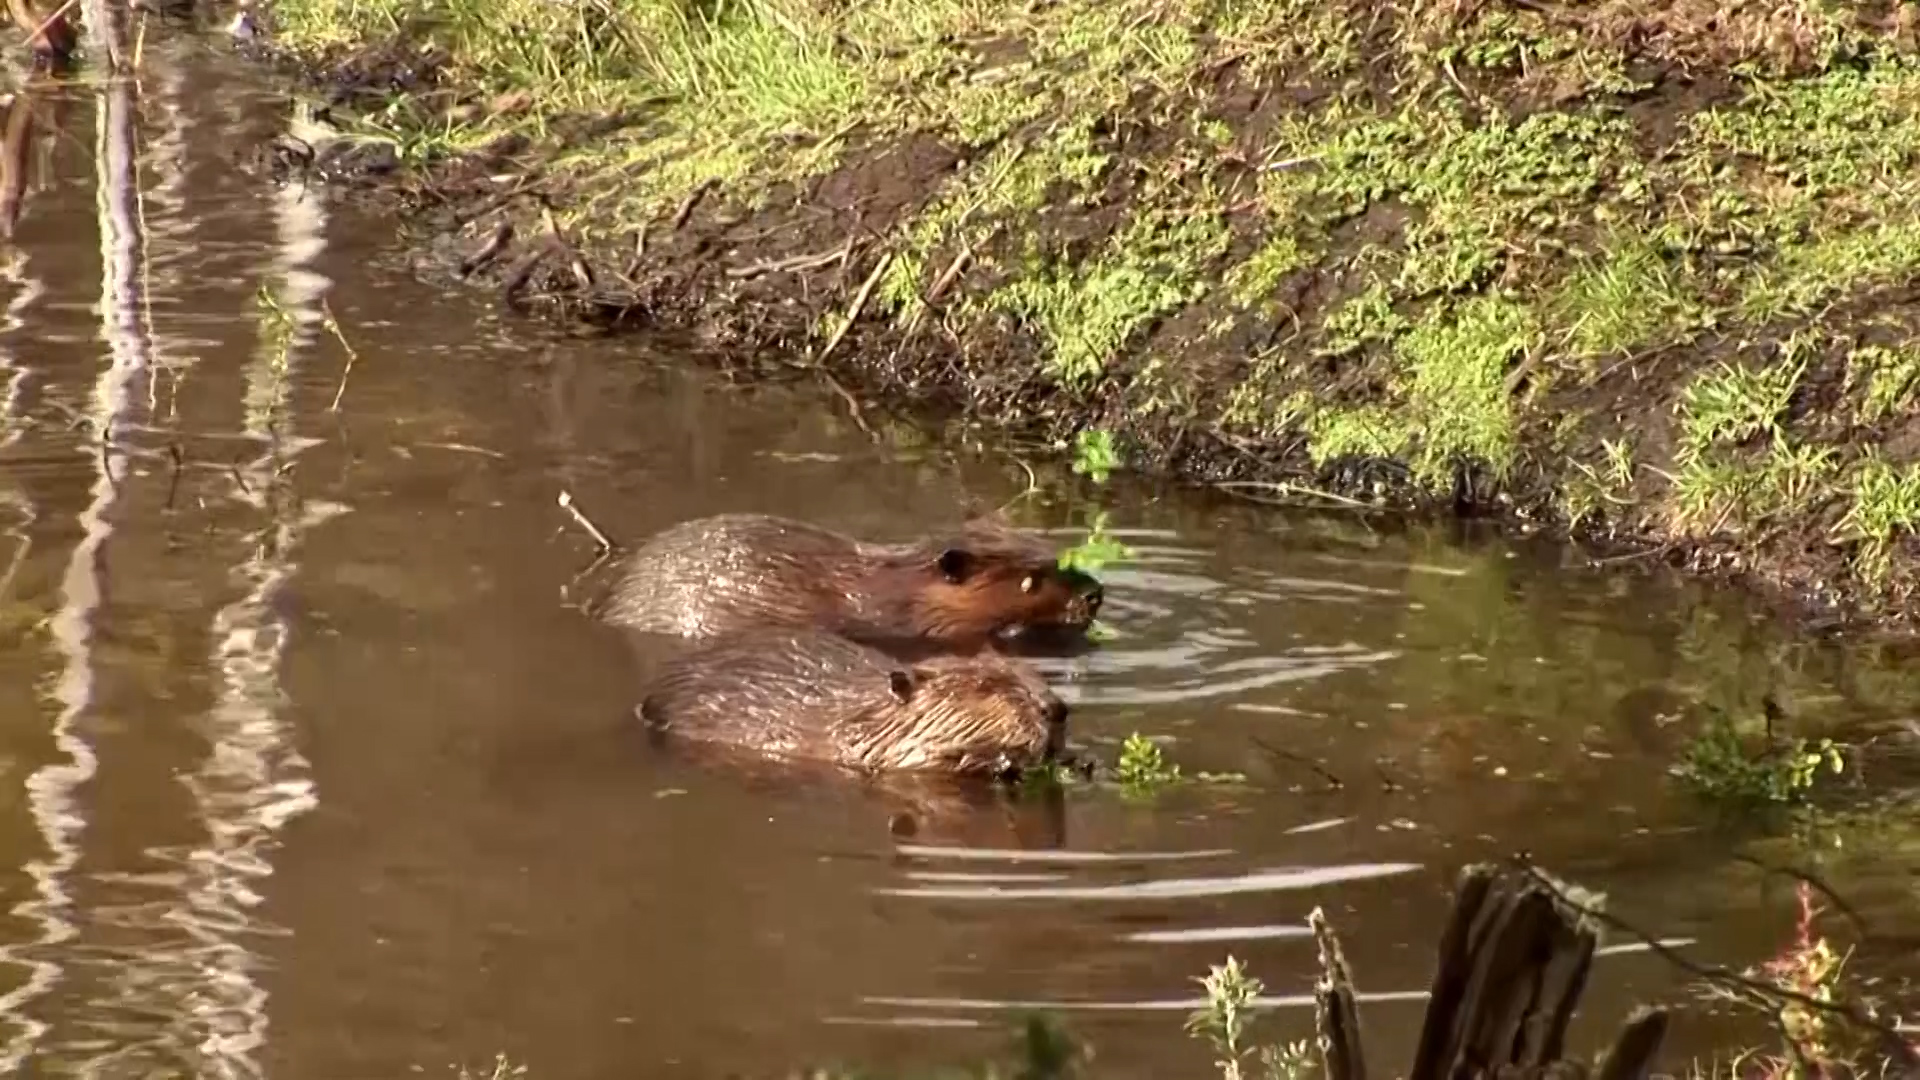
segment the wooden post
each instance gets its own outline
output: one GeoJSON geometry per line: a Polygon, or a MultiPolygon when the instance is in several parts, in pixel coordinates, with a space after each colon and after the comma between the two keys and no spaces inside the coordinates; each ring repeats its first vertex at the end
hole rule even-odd
{"type": "MultiPolygon", "coordinates": [[[[1537,873],[1482,864],[1462,872],[1453,910],[1440,944],[1437,965],[1410,1080],[1470,1080],[1493,1076],[1512,1080],[1646,1080],[1668,1027],[1665,1010],[1647,1008],[1636,1011],[1597,1066],[1564,1058],[1565,1035],[1583,991],[1597,938],[1596,927],[1560,898],[1580,896],[1579,889],[1554,883],[1537,873]]],[[[1323,974],[1315,989],[1326,1080],[1366,1080],[1353,979],[1333,930],[1318,910],[1309,919],[1320,946],[1323,974]]]]}

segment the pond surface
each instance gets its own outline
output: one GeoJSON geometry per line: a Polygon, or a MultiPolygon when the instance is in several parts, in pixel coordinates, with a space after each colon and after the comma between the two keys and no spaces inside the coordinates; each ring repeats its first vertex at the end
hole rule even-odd
{"type": "MultiPolygon", "coordinates": [[[[394,1078],[513,1058],[536,1079],[781,1073],[812,1062],[927,1063],[1002,1049],[1020,1008],[1050,1006],[1096,1047],[1106,1077],[1206,1076],[1209,1052],[1180,1031],[1208,965],[1237,954],[1277,998],[1264,1037],[1305,1036],[1316,957],[1303,920],[1318,905],[1346,937],[1380,1068],[1407,1062],[1454,874],[1467,862],[1523,850],[1702,960],[1744,966],[1774,954],[1792,935],[1794,882],[1761,870],[1664,775],[1682,739],[1662,718],[1702,703],[1749,709],[1773,690],[1802,718],[1876,720],[1909,716],[1913,696],[1891,660],[1790,640],[1732,599],[1433,529],[1381,532],[1350,515],[1307,515],[1127,485],[1016,502],[1029,477],[1011,456],[969,452],[963,431],[919,437],[813,387],[742,391],[645,342],[567,340],[410,279],[384,222],[234,166],[283,122],[285,102],[193,41],[148,41],[139,88],[37,87],[11,104],[21,215],[0,264],[0,1063],[36,1075],[394,1078]],[[890,831],[899,802],[850,784],[775,781],[682,762],[631,737],[637,658],[566,604],[563,591],[593,552],[555,504],[564,489],[620,537],[717,511],[762,510],[890,538],[994,504],[1071,544],[1097,507],[1137,559],[1106,569],[1110,643],[1046,668],[1076,705],[1076,739],[1106,754],[1133,731],[1159,738],[1186,771],[1240,772],[1246,783],[1189,785],[1146,801],[1082,788],[1056,807],[922,806],[910,840],[890,831]]],[[[1639,1001],[1683,992],[1674,967],[1631,947],[1597,959],[1581,1038],[1597,1042],[1639,1001]]],[[[1920,858],[1889,855],[1833,871],[1863,917],[1898,932],[1920,858]]],[[[1691,1054],[1727,1032],[1683,1023],[1674,1050],[1691,1054]]]]}

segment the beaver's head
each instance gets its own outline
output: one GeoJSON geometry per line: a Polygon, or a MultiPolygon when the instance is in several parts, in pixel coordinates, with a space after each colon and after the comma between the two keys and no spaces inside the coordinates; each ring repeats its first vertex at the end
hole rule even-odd
{"type": "Polygon", "coordinates": [[[895,667],[888,672],[887,701],[841,728],[839,736],[846,759],[873,770],[929,770],[947,773],[1007,777],[1056,757],[1064,746],[1068,707],[1033,669],[1024,663],[990,653],[967,656],[938,656],[916,665],[895,667]]]}
{"type": "Polygon", "coordinates": [[[980,640],[1063,632],[1083,633],[1095,619],[1103,599],[1103,587],[1096,577],[1079,570],[1061,567],[1054,549],[1030,536],[973,522],[960,535],[937,547],[929,567],[932,579],[919,595],[916,613],[920,631],[931,638],[980,640]]]}

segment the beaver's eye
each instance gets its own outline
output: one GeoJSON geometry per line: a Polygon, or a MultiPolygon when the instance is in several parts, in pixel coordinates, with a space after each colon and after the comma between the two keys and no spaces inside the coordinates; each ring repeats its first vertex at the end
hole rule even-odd
{"type": "Polygon", "coordinates": [[[1032,594],[1037,588],[1039,583],[1036,575],[1029,574],[1022,579],[1021,586],[1022,593],[1032,594]]]}

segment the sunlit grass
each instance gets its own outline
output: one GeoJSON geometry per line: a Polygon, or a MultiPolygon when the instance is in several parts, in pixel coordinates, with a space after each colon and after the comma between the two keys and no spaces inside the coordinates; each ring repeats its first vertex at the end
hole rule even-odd
{"type": "Polygon", "coordinates": [[[1470,467],[1503,478],[1521,460],[1542,464],[1569,505],[1689,530],[1746,528],[1841,503],[1862,456],[1847,426],[1905,423],[1920,368],[1897,337],[1853,332],[1920,268],[1920,62],[1888,44],[1890,30],[1817,0],[1732,5],[1696,0],[1626,12],[1622,5],[1423,4],[1387,9],[1368,0],[876,0],[858,5],[805,0],[280,0],[276,22],[295,51],[353,44],[412,26],[445,50],[457,116],[411,100],[371,108],[362,122],[417,163],[478,147],[509,128],[545,141],[531,158],[569,189],[562,223],[589,243],[657,221],[706,184],[738,210],[914,139],[939,141],[961,164],[915,182],[907,213],[860,222],[890,259],[865,315],[920,328],[929,287],[951,270],[939,317],[960,354],[1011,331],[1033,354],[1031,375],[1077,395],[1118,393],[1133,420],[1216,427],[1281,443],[1317,463],[1382,457],[1430,492],[1470,467]],[[1729,76],[1730,91],[1710,104],[1620,106],[1661,65],[1729,76]],[[1787,416],[1798,379],[1845,364],[1846,416],[1787,416]],[[1604,375],[1613,414],[1587,426],[1579,395],[1604,375]],[[1757,352],[1812,325],[1832,334],[1761,363],[1757,352]],[[602,134],[576,138],[560,119],[617,116],[602,134]],[[1624,468],[1593,442],[1626,428],[1624,468]],[[1193,361],[1228,342],[1247,355],[1193,361]]]}

